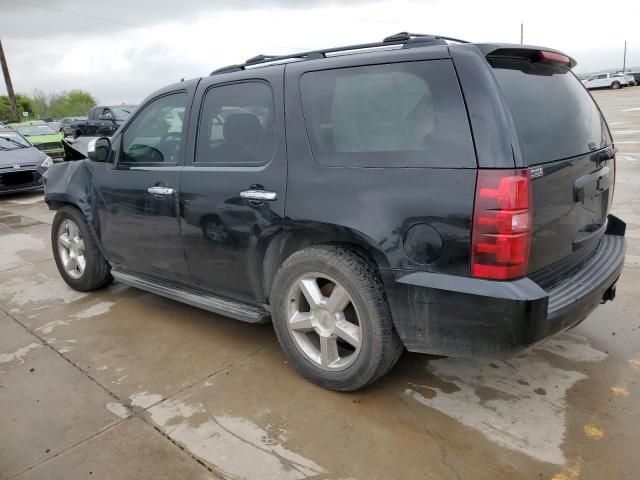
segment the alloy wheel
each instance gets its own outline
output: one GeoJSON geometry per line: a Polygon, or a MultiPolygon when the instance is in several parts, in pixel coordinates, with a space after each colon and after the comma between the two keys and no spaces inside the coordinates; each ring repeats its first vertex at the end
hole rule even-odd
{"type": "Polygon", "coordinates": [[[86,268],[85,247],[84,242],[79,229],[75,222],[67,218],[60,225],[58,232],[58,249],[60,260],[66,273],[73,279],[79,279],[83,274],[86,268]]]}
{"type": "Polygon", "coordinates": [[[310,362],[325,370],[342,370],[350,366],[356,360],[362,345],[362,327],[356,308],[347,290],[334,279],[322,273],[309,273],[297,279],[290,288],[287,297],[287,326],[295,345],[310,362]]]}

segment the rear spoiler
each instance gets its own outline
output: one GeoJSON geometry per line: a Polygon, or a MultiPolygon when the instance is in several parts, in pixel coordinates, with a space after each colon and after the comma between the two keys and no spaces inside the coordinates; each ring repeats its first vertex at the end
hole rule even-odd
{"type": "Polygon", "coordinates": [[[560,64],[570,69],[574,68],[577,64],[576,60],[562,52],[557,50],[544,47],[516,44],[476,44],[477,48],[482,52],[485,57],[499,57],[526,58],[533,62],[544,62],[560,64]]]}

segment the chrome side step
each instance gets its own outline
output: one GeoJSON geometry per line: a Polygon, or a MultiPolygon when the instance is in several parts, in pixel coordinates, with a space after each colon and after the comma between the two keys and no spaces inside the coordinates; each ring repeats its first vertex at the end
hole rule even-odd
{"type": "Polygon", "coordinates": [[[141,289],[168,298],[216,313],[249,323],[264,323],[269,321],[270,315],[267,311],[261,308],[211,295],[189,290],[165,283],[160,282],[153,279],[119,271],[114,270],[110,271],[114,279],[126,285],[141,289]]]}

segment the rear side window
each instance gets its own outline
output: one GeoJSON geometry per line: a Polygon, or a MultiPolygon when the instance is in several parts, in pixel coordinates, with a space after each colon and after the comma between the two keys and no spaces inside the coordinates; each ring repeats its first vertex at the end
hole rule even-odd
{"type": "Polygon", "coordinates": [[[318,163],[329,166],[474,168],[476,164],[471,134],[464,104],[453,65],[448,59],[346,68],[311,72],[302,75],[301,90],[305,121],[314,157],[318,163]]]}
{"type": "Polygon", "coordinates": [[[265,164],[271,159],[275,151],[274,103],[271,88],[266,84],[258,81],[224,85],[211,88],[205,95],[199,122],[195,163],[200,164],[208,164],[218,166],[251,166],[265,164]]]}
{"type": "Polygon", "coordinates": [[[578,79],[566,67],[533,62],[527,59],[497,58],[488,58],[515,121],[525,161],[532,165],[573,157],[607,146],[611,141],[605,122],[594,101],[578,79]]]}

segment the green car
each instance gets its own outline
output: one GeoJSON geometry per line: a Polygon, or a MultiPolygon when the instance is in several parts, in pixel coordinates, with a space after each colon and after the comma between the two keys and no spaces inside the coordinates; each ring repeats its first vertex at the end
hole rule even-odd
{"type": "Polygon", "coordinates": [[[63,138],[63,134],[56,131],[43,121],[30,121],[26,122],[10,124],[6,126],[15,130],[28,140],[32,144],[41,151],[54,159],[63,158],[64,154],[64,150],[61,142],[63,138]]]}

